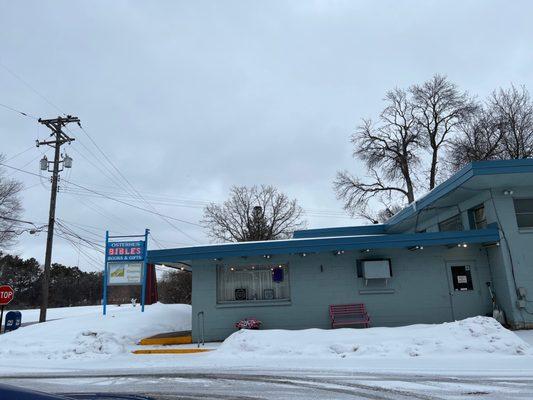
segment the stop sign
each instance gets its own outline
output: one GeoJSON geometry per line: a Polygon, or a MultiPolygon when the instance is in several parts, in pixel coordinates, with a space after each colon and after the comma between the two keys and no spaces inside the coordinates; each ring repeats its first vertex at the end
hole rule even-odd
{"type": "Polygon", "coordinates": [[[1,285],[0,288],[0,306],[3,306],[8,304],[13,300],[14,296],[14,291],[12,287],[8,285],[1,285]]]}

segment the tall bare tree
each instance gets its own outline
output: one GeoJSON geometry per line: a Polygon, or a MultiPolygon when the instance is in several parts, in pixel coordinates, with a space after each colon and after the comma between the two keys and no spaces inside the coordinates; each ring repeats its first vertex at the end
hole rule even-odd
{"type": "Polygon", "coordinates": [[[433,189],[436,185],[441,149],[449,144],[451,137],[457,130],[458,125],[473,114],[478,107],[474,100],[465,92],[461,92],[455,84],[450,82],[445,76],[436,74],[429,80],[420,85],[413,85],[410,89],[412,96],[412,101],[420,131],[425,143],[431,154],[431,160],[429,170],[429,190],[433,189]]]}
{"type": "Polygon", "coordinates": [[[503,157],[502,138],[502,130],[497,129],[497,123],[491,114],[484,109],[480,109],[474,117],[462,122],[458,126],[458,134],[451,139],[450,147],[447,152],[447,164],[451,166],[451,171],[456,171],[469,162],[475,161],[495,159],[503,157]]]}
{"type": "Polygon", "coordinates": [[[411,86],[408,90],[396,89],[387,93],[385,99],[386,105],[376,124],[369,120],[364,120],[351,138],[354,149],[353,155],[364,163],[368,173],[366,178],[343,171],[338,172],[333,184],[337,197],[344,201],[344,206],[351,214],[363,217],[373,222],[381,221],[398,211],[398,206],[414,201],[418,190],[431,190],[436,186],[439,175],[447,175],[470,161],[533,157],[533,103],[525,87],[496,90],[484,103],[479,103],[466,92],[462,91],[444,76],[436,74],[429,80],[421,84],[411,86]],[[385,207],[379,210],[369,210],[368,203],[375,199],[385,207]],[[423,177],[422,171],[428,171],[427,176],[423,177]],[[429,152],[429,163],[425,158],[429,152]]]}
{"type": "Polygon", "coordinates": [[[493,92],[481,109],[477,112],[475,117],[461,124],[458,135],[452,141],[448,158],[454,169],[458,169],[467,163],[473,161],[496,159],[508,159],[527,158],[533,156],[533,103],[525,86],[518,89],[513,85],[507,89],[501,88],[493,92]]]}
{"type": "Polygon", "coordinates": [[[295,230],[304,228],[306,223],[302,220],[303,210],[294,198],[292,200],[272,186],[263,186],[241,187],[235,186],[231,188],[229,198],[222,204],[209,204],[204,210],[204,217],[202,222],[209,235],[216,240],[228,242],[238,242],[289,238],[295,230]]]}
{"type": "MultiPolygon", "coordinates": [[[[20,219],[22,212],[22,206],[20,197],[20,193],[22,189],[22,184],[16,180],[10,179],[4,175],[4,171],[0,169],[0,249],[10,246],[15,240],[21,229],[20,223],[17,221],[20,219]]],[[[0,163],[4,159],[3,155],[0,155],[0,163]]]]}
{"type": "Polygon", "coordinates": [[[368,179],[362,179],[346,171],[339,171],[333,184],[338,198],[344,200],[344,208],[353,215],[357,215],[374,221],[378,219],[367,210],[368,201],[375,198],[384,203],[386,209],[393,210],[392,204],[396,201],[411,203],[415,197],[415,188],[413,173],[419,166],[420,160],[417,152],[420,147],[420,128],[417,122],[412,104],[409,100],[407,91],[396,89],[387,93],[384,99],[386,106],[379,117],[378,123],[374,124],[371,120],[365,119],[352,136],[351,141],[354,146],[353,156],[363,161],[369,173],[368,179]]]}
{"type": "Polygon", "coordinates": [[[502,133],[502,140],[506,158],[516,159],[523,158],[527,158],[533,156],[533,105],[529,93],[523,85],[519,90],[513,85],[508,89],[501,88],[493,93],[489,100],[489,106],[497,123],[497,127],[502,133]]]}

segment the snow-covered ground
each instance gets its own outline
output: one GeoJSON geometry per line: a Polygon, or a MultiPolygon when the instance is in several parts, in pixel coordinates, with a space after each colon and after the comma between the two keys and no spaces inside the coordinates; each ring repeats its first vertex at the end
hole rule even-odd
{"type": "Polygon", "coordinates": [[[204,371],[237,371],[257,372],[317,370],[322,371],[348,371],[352,373],[383,372],[449,375],[524,376],[533,377],[533,331],[510,332],[490,318],[477,317],[451,323],[428,325],[416,325],[394,328],[347,329],[327,330],[313,329],[294,331],[277,330],[243,331],[235,332],[213,352],[175,355],[135,355],[130,352],[140,338],[159,333],[190,329],[191,308],[187,305],[171,305],[157,304],[146,307],[145,314],[130,305],[111,306],[107,316],[102,316],[100,307],[78,307],[70,309],[57,309],[49,314],[59,318],[43,324],[30,325],[0,336],[0,356],[4,361],[0,367],[0,376],[22,372],[36,374],[47,372],[53,373],[70,371],[81,374],[111,371],[135,372],[204,371]]]}
{"type": "Polygon", "coordinates": [[[245,358],[294,357],[338,358],[381,358],[390,357],[394,358],[427,357],[435,358],[446,357],[467,357],[479,355],[514,356],[533,355],[533,351],[529,345],[512,332],[504,328],[493,318],[475,317],[455,322],[429,325],[423,324],[392,328],[348,329],[325,330],[319,329],[311,329],[294,331],[280,330],[241,330],[230,336],[217,351],[218,356],[226,355],[245,358]]]}
{"type": "MultiPolygon", "coordinates": [[[[47,320],[50,321],[55,319],[66,318],[88,315],[95,315],[102,314],[102,305],[96,306],[86,306],[72,307],[50,308],[47,311],[47,320]]],[[[22,323],[26,323],[37,322],[39,319],[40,309],[28,309],[26,310],[21,310],[22,316],[22,323]]],[[[120,305],[121,306],[113,305],[108,305],[108,310],[112,310],[115,314],[120,312],[129,310],[134,307],[130,304],[120,305]]],[[[139,304],[135,309],[139,309],[139,304]]]]}
{"type": "Polygon", "coordinates": [[[15,331],[4,334],[0,337],[0,358],[16,360],[39,360],[52,361],[74,359],[79,360],[102,359],[111,358],[115,355],[129,353],[141,338],[164,332],[184,330],[190,330],[190,305],[165,305],[160,303],[146,307],[146,312],[142,313],[139,306],[126,305],[109,307],[106,317],[102,315],[101,307],[87,307],[87,311],[81,307],[58,309],[53,309],[50,314],[57,318],[45,323],[22,327],[15,331]]]}

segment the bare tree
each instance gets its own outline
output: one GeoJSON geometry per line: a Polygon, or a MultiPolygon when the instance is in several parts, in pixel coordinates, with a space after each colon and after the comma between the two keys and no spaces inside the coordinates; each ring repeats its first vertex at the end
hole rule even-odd
{"type": "Polygon", "coordinates": [[[527,158],[533,156],[533,104],[527,89],[523,86],[519,90],[513,85],[508,89],[500,89],[493,92],[488,102],[490,109],[497,124],[497,128],[502,132],[502,140],[506,158],[516,159],[523,158],[527,158]]]}
{"type": "MultiPolygon", "coordinates": [[[[22,189],[22,184],[15,180],[7,178],[4,174],[2,170],[0,170],[0,248],[5,248],[11,245],[15,240],[21,229],[19,220],[22,213],[22,206],[20,197],[20,193],[22,189]]],[[[3,156],[0,154],[0,162],[3,162],[3,156]]]]}
{"type": "Polygon", "coordinates": [[[211,203],[204,210],[204,217],[202,222],[211,237],[220,241],[238,242],[289,238],[295,230],[304,228],[306,223],[302,220],[303,210],[294,198],[292,200],[272,186],[255,186],[249,187],[239,187],[235,186],[231,188],[229,199],[220,205],[211,203]]]}
{"type": "Polygon", "coordinates": [[[419,166],[420,162],[417,152],[421,145],[420,141],[419,126],[414,114],[414,110],[406,92],[400,89],[396,89],[387,93],[385,98],[386,106],[380,115],[377,126],[370,120],[364,120],[350,140],[354,146],[354,157],[358,158],[364,162],[369,174],[366,180],[354,176],[347,171],[339,171],[333,185],[338,198],[344,200],[344,208],[353,215],[358,215],[371,220],[376,220],[367,209],[368,201],[375,198],[385,204],[385,209],[392,209],[391,203],[397,201],[410,203],[414,201],[415,195],[413,172],[419,166]]]}
{"type": "Polygon", "coordinates": [[[493,92],[484,105],[482,110],[478,110],[475,117],[460,124],[459,133],[452,141],[448,157],[449,162],[455,170],[472,161],[496,159],[508,159],[527,158],[533,156],[533,104],[525,87],[518,89],[513,85],[508,89],[499,89],[493,92]]]}
{"type": "Polygon", "coordinates": [[[456,171],[468,163],[474,161],[496,159],[504,157],[504,150],[502,147],[502,130],[497,129],[497,123],[491,114],[484,109],[480,109],[476,115],[462,122],[458,126],[458,133],[452,140],[447,155],[447,159],[452,171],[456,171]]]}
{"type": "Polygon", "coordinates": [[[437,74],[429,80],[420,85],[413,85],[410,89],[414,109],[421,134],[425,141],[425,146],[430,150],[431,158],[429,173],[429,190],[433,189],[436,184],[441,149],[449,144],[451,136],[457,130],[457,126],[463,121],[471,116],[476,111],[477,106],[473,99],[465,92],[460,92],[456,85],[448,81],[445,76],[437,74]]]}

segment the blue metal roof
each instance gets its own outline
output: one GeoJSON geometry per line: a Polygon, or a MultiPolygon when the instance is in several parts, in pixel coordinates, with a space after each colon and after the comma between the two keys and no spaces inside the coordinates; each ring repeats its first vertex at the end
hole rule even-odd
{"type": "Polygon", "coordinates": [[[382,224],[376,224],[374,225],[368,225],[348,227],[340,227],[316,229],[312,229],[295,231],[293,235],[294,238],[331,237],[334,236],[352,236],[361,235],[384,234],[386,233],[386,225],[382,224]]]}
{"type": "Polygon", "coordinates": [[[406,248],[417,245],[424,246],[452,245],[460,243],[483,243],[494,242],[500,240],[498,227],[492,226],[487,229],[451,232],[439,232],[408,234],[369,235],[328,237],[316,238],[281,240],[257,242],[247,242],[158,250],[148,250],[148,263],[183,262],[200,259],[216,259],[229,257],[255,256],[281,254],[316,253],[340,250],[352,250],[372,248],[406,248]]]}

